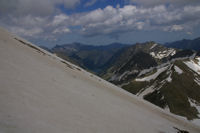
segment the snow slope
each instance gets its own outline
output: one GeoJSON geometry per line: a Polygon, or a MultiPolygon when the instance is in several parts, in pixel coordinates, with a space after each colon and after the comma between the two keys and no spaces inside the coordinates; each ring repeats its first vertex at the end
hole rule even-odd
{"type": "Polygon", "coordinates": [[[183,73],[183,72],[178,66],[174,66],[175,71],[179,74],[179,75],[183,73]]]}
{"type": "Polygon", "coordinates": [[[200,133],[200,128],[186,121],[163,111],[157,107],[148,103],[143,100],[138,98],[107,82],[94,75],[87,72],[78,67],[71,64],[33,45],[28,42],[10,34],[2,29],[0,29],[0,114],[0,132],[3,133],[84,133],[155,133],[174,133],[178,132],[178,129],[189,131],[191,133],[200,133]]]}
{"type": "Polygon", "coordinates": [[[197,62],[195,62],[192,60],[184,62],[187,66],[195,72],[199,74],[200,74],[200,67],[199,58],[197,58],[195,59],[199,61],[197,62]]]}
{"type": "Polygon", "coordinates": [[[164,67],[159,69],[158,68],[157,72],[149,76],[142,78],[138,78],[134,80],[136,81],[148,81],[148,82],[154,79],[155,79],[163,72],[169,67],[167,66],[164,67]]]}
{"type": "MultiPolygon", "coordinates": [[[[170,48],[170,49],[162,51],[157,52],[159,53],[151,52],[150,54],[151,56],[157,59],[162,59],[171,55],[172,56],[176,54],[176,50],[170,48]]],[[[151,48],[150,47],[150,49],[151,49],[151,48]]]]}

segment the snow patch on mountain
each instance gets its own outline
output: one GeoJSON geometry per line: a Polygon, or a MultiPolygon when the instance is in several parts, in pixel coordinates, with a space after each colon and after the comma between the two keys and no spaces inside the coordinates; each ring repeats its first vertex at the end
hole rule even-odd
{"type": "Polygon", "coordinates": [[[200,57],[196,57],[198,58],[194,58],[199,62],[197,62],[199,66],[200,64],[200,57]]]}
{"type": "Polygon", "coordinates": [[[176,73],[177,72],[180,76],[180,74],[184,73],[183,72],[179,67],[175,65],[174,68],[176,73]]]}
{"type": "Polygon", "coordinates": [[[167,72],[167,75],[169,75],[167,79],[166,80],[167,82],[171,82],[172,80],[172,76],[171,78],[172,72],[172,70],[171,70],[173,66],[174,65],[170,65],[170,66],[167,72]]]}
{"type": "Polygon", "coordinates": [[[158,43],[157,45],[156,43],[152,45],[150,49],[152,49],[158,45],[158,43]]]}
{"type": "Polygon", "coordinates": [[[191,106],[195,107],[200,114],[200,103],[199,103],[196,101],[190,98],[188,98],[188,102],[189,101],[191,106]]]}
{"type": "Polygon", "coordinates": [[[121,81],[122,80],[129,75],[138,73],[140,71],[136,70],[131,70],[133,71],[126,71],[120,75],[121,74],[116,74],[111,77],[110,81],[121,81]]]}
{"type": "Polygon", "coordinates": [[[172,80],[171,75],[171,73],[168,78],[166,80],[169,82],[173,81],[172,80]]]}
{"type": "Polygon", "coordinates": [[[200,87],[200,80],[197,78],[195,78],[194,80],[200,87]]]}
{"type": "Polygon", "coordinates": [[[164,109],[165,111],[170,112],[169,106],[167,104],[164,109]]]}
{"type": "Polygon", "coordinates": [[[163,72],[169,67],[167,66],[164,67],[159,69],[158,68],[157,72],[149,76],[142,78],[136,78],[135,81],[140,81],[140,82],[144,81],[148,81],[148,82],[155,79],[163,72]]]}
{"type": "Polygon", "coordinates": [[[170,48],[170,49],[162,51],[157,52],[159,53],[151,52],[150,54],[151,56],[157,59],[162,59],[166,57],[175,55],[176,54],[176,50],[170,48]]]}
{"type": "MultiPolygon", "coordinates": [[[[196,108],[199,113],[198,117],[199,116],[200,118],[200,103],[199,103],[196,101],[190,98],[188,98],[188,100],[191,106],[196,108]]],[[[195,125],[200,125],[200,119],[195,119],[191,121],[193,122],[191,123],[197,124],[195,125]]]]}
{"type": "Polygon", "coordinates": [[[146,95],[153,92],[155,90],[153,85],[147,88],[143,91],[139,92],[137,95],[141,98],[142,98],[146,95]]]}
{"type": "Polygon", "coordinates": [[[145,69],[141,71],[140,72],[138,75],[138,77],[152,71],[155,67],[152,67],[148,69],[145,69]]]}
{"type": "MultiPolygon", "coordinates": [[[[191,69],[195,72],[199,74],[200,74],[200,65],[198,61],[197,63],[192,60],[188,61],[183,62],[191,69]]],[[[197,59],[199,60],[198,57],[197,59]]]]}

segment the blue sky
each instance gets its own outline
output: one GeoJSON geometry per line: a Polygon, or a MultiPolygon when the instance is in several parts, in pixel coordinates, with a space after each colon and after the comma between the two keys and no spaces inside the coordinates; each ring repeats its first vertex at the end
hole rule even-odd
{"type": "Polygon", "coordinates": [[[185,38],[188,39],[192,39],[200,36],[200,0],[0,0],[0,26],[38,45],[43,45],[48,47],[52,47],[57,44],[63,44],[75,42],[80,42],[85,44],[98,45],[103,45],[115,42],[130,44],[138,42],[153,41],[161,43],[169,42],[185,38]]]}

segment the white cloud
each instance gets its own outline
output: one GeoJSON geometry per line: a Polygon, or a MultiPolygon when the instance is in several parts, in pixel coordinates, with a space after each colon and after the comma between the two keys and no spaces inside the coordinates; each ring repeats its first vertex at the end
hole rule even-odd
{"type": "Polygon", "coordinates": [[[169,32],[178,31],[183,31],[184,29],[184,27],[180,25],[176,25],[175,23],[175,25],[164,27],[164,31],[171,31],[169,32]]]}
{"type": "Polygon", "coordinates": [[[54,11],[55,7],[54,6],[54,2],[47,0],[7,0],[1,0],[0,3],[0,9],[2,9],[1,12],[4,16],[5,14],[5,13],[10,15],[21,16],[30,14],[33,15],[38,15],[42,16],[50,14],[54,11]]]}
{"type": "Polygon", "coordinates": [[[126,0],[129,1],[131,3],[137,4],[141,6],[146,6],[150,7],[151,6],[166,5],[180,6],[189,5],[195,5],[200,3],[200,1],[198,0],[126,0]]]}
{"type": "Polygon", "coordinates": [[[69,28],[62,27],[60,28],[55,29],[52,33],[55,34],[67,33],[71,32],[69,28]]]}
{"type": "Polygon", "coordinates": [[[0,0],[0,15],[10,14],[12,15],[21,16],[26,15],[30,15],[35,16],[33,15],[40,16],[45,16],[50,15],[56,11],[57,10],[59,10],[56,7],[57,5],[62,4],[67,8],[71,9],[75,7],[79,4],[80,4],[80,0],[0,0]]]}
{"type": "Polygon", "coordinates": [[[184,28],[182,26],[178,25],[174,25],[171,27],[171,31],[182,31],[184,28]]]}
{"type": "Polygon", "coordinates": [[[29,29],[17,27],[11,27],[11,29],[10,29],[12,33],[14,33],[18,35],[29,37],[35,38],[37,35],[42,33],[43,31],[43,29],[39,28],[29,28],[29,29]]]}
{"type": "MultiPolygon", "coordinates": [[[[34,14],[24,14],[19,16],[15,16],[15,14],[9,15],[1,16],[1,20],[0,24],[9,29],[20,35],[25,36],[35,36],[43,38],[54,38],[58,34],[67,34],[72,33],[81,34],[85,36],[108,35],[120,35],[121,33],[133,31],[144,30],[162,30],[168,32],[177,32],[184,31],[185,33],[192,30],[195,26],[199,25],[200,21],[200,6],[186,5],[182,7],[177,8],[173,8],[170,6],[161,5],[145,7],[133,5],[127,5],[123,7],[116,7],[108,6],[102,9],[94,9],[96,10],[80,13],[76,13],[69,15],[57,11],[52,14],[45,16],[34,14]],[[72,29],[70,29],[75,26],[76,28],[72,29]]],[[[71,8],[72,7],[77,5],[75,4],[80,2],[80,0],[74,0],[77,1],[74,4],[69,2],[69,0],[65,0],[71,8]]],[[[24,0],[12,0],[18,2],[24,0]]],[[[65,2],[62,0],[57,0],[60,2],[65,2]]],[[[0,3],[2,3],[6,0],[2,0],[0,3]]],[[[31,0],[27,0],[28,4],[31,0]]],[[[28,10],[27,8],[22,10],[28,10]]],[[[23,5],[28,5],[27,3],[23,5]]]]}
{"type": "Polygon", "coordinates": [[[132,5],[128,5],[121,8],[114,8],[110,6],[105,7],[107,8],[101,9],[97,9],[88,13],[77,14],[76,17],[73,17],[69,19],[74,20],[74,24],[82,26],[82,28],[81,32],[83,35],[90,36],[98,35],[103,34],[108,34],[125,32],[137,30],[151,30],[158,29],[166,31],[180,31],[185,30],[190,28],[191,29],[198,24],[197,20],[198,22],[200,20],[200,16],[197,15],[200,14],[200,6],[185,6],[182,8],[172,8],[162,5],[151,7],[145,8],[147,7],[139,7],[132,5]]]}
{"type": "Polygon", "coordinates": [[[64,22],[68,19],[70,18],[66,15],[64,14],[60,14],[55,16],[54,16],[52,24],[54,26],[56,26],[64,22]]]}
{"type": "Polygon", "coordinates": [[[26,15],[28,16],[24,16],[16,17],[12,16],[7,18],[7,21],[12,21],[13,24],[16,25],[24,27],[32,27],[36,26],[39,27],[45,25],[48,18],[49,17],[44,17],[36,16],[26,15]]]}

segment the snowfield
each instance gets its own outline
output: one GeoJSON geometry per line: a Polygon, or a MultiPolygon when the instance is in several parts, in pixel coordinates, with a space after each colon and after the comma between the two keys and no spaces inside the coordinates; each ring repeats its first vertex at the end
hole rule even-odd
{"type": "Polygon", "coordinates": [[[138,78],[134,80],[136,81],[148,81],[148,82],[152,80],[157,78],[160,74],[166,70],[168,70],[166,69],[170,66],[167,66],[160,68],[157,70],[158,71],[153,74],[149,76],[142,78],[138,78]]]}
{"type": "MultiPolygon", "coordinates": [[[[157,59],[162,59],[166,57],[175,55],[176,54],[176,50],[170,48],[170,49],[162,51],[157,52],[159,53],[151,52],[150,54],[151,56],[157,59]]],[[[151,48],[150,47],[150,49],[151,49],[151,48]]]]}
{"type": "Polygon", "coordinates": [[[187,66],[195,72],[199,74],[200,74],[200,67],[199,58],[197,58],[198,62],[197,63],[192,60],[184,62],[187,66]]]}
{"type": "Polygon", "coordinates": [[[2,29],[0,29],[0,112],[0,132],[3,133],[177,133],[178,129],[187,131],[190,133],[200,133],[200,127],[186,121],[166,112],[151,104],[115,86],[92,74],[87,72],[82,69],[51,54],[39,48],[20,38],[13,35],[2,29]]]}
{"type": "MultiPolygon", "coordinates": [[[[196,101],[190,98],[188,98],[188,102],[189,101],[191,106],[195,107],[197,110],[199,114],[200,112],[200,104],[196,101]]],[[[192,120],[192,122],[198,125],[200,125],[200,119],[196,119],[192,120]]],[[[198,116],[200,117],[200,113],[198,116]]]]}
{"type": "Polygon", "coordinates": [[[152,45],[150,49],[152,49],[158,45],[158,43],[157,45],[156,43],[152,45]]]}
{"type": "Polygon", "coordinates": [[[144,92],[143,90],[136,94],[138,96],[141,98],[144,98],[144,96],[155,91],[156,89],[154,85],[151,86],[147,88],[145,88],[144,92]]]}
{"type": "Polygon", "coordinates": [[[183,72],[179,67],[175,65],[174,68],[176,73],[177,72],[180,76],[180,74],[184,73],[183,72]]]}

